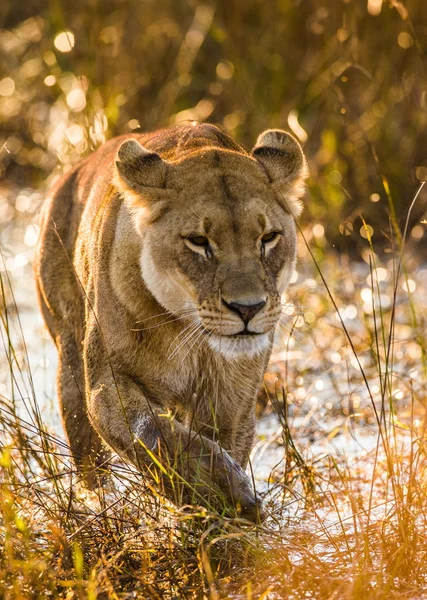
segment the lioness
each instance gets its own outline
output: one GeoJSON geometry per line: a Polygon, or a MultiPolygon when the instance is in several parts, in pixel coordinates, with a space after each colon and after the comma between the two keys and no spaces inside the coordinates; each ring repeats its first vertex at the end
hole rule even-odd
{"type": "Polygon", "coordinates": [[[75,463],[86,475],[87,481],[108,456],[107,446],[144,472],[157,467],[166,495],[177,503],[190,502],[216,506],[220,497],[246,518],[256,519],[261,506],[245,470],[254,439],[256,395],[270,356],[275,327],[281,314],[281,297],[293,272],[296,252],[296,231],[294,219],[298,216],[306,169],[304,155],[296,139],[281,130],[268,130],[260,135],[251,153],[214,126],[193,123],[148,134],[132,134],[112,139],[60,179],[45,202],[35,264],[36,278],[41,311],[59,353],[58,392],[64,423],[75,463]]]}

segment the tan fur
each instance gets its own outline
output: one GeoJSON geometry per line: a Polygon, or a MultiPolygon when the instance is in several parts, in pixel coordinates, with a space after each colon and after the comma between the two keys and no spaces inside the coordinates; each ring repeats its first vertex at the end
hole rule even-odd
{"type": "Polygon", "coordinates": [[[45,203],[35,269],[42,313],[59,352],[58,390],[66,429],[74,458],[89,480],[91,469],[109,456],[104,443],[146,473],[159,460],[170,474],[162,476],[164,491],[174,501],[217,505],[219,496],[240,507],[243,515],[255,519],[259,507],[246,468],[255,429],[254,407],[257,391],[268,361],[275,328],[281,313],[281,298],[294,268],[296,241],[294,218],[299,212],[299,198],[305,173],[305,161],[298,143],[283,131],[270,131],[261,135],[251,155],[213,125],[190,125],[144,135],[125,136],[112,140],[77,166],[58,183],[45,203]],[[271,241],[261,242],[272,230],[281,232],[271,241]],[[209,241],[209,247],[200,246],[201,235],[209,241]],[[238,335],[245,327],[253,335],[238,335]]]}

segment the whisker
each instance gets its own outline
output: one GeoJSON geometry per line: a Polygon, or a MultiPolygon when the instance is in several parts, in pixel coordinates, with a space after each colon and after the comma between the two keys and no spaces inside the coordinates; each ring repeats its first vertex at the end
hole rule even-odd
{"type": "Polygon", "coordinates": [[[196,311],[192,308],[193,309],[185,309],[177,311],[174,314],[170,311],[164,311],[166,312],[156,314],[141,320],[136,321],[137,324],[145,322],[152,319],[167,315],[172,315],[170,316],[177,315],[181,315],[194,312],[196,311]]]}
{"type": "MultiPolygon", "coordinates": [[[[184,349],[186,345],[190,343],[193,339],[197,340],[202,332],[203,332],[203,326],[200,325],[199,327],[192,331],[190,335],[186,338],[185,343],[180,345],[180,350],[184,349]]],[[[192,348],[193,344],[192,344],[186,353],[182,358],[182,361],[184,361],[188,355],[192,348]]]]}
{"type": "Polygon", "coordinates": [[[168,360],[171,360],[192,337],[197,331],[199,328],[203,328],[200,322],[196,322],[195,326],[193,323],[193,328],[187,333],[183,340],[181,340],[179,344],[168,356],[168,360]]]}
{"type": "Polygon", "coordinates": [[[281,302],[280,305],[284,308],[293,308],[298,312],[304,309],[309,309],[312,307],[309,305],[304,305],[297,302],[281,302]]]}
{"type": "MultiPolygon", "coordinates": [[[[198,303],[193,301],[187,300],[184,301],[188,304],[190,304],[197,305],[198,303]]],[[[182,301],[177,301],[179,300],[174,301],[172,300],[168,300],[168,303],[182,303],[182,301]]]]}
{"type": "Polygon", "coordinates": [[[201,337],[200,341],[197,347],[196,352],[198,352],[203,343],[208,343],[208,338],[212,337],[216,332],[216,328],[212,329],[214,330],[204,330],[204,331],[206,335],[201,337]]]}
{"type": "MultiPolygon", "coordinates": [[[[191,332],[188,332],[188,329],[193,329],[195,325],[199,323],[199,319],[193,319],[183,330],[178,333],[172,341],[170,345],[171,345],[175,344],[175,348],[173,350],[174,353],[176,349],[177,351],[176,343],[178,343],[179,338],[184,335],[184,339],[185,337],[186,339],[187,335],[191,335],[191,332]]],[[[180,344],[184,341],[180,340],[179,344],[180,344]]]]}
{"type": "Polygon", "coordinates": [[[204,327],[201,325],[200,324],[201,330],[201,331],[196,334],[195,335],[195,339],[193,343],[190,347],[185,355],[182,359],[184,361],[188,355],[194,347],[197,342],[200,338],[200,337],[204,335],[204,327]]]}
{"type": "Polygon", "coordinates": [[[286,324],[292,321],[294,321],[297,316],[300,316],[298,315],[291,315],[284,313],[282,313],[279,318],[278,321],[278,323],[286,324]]]}
{"type": "Polygon", "coordinates": [[[172,340],[171,345],[189,329],[194,324],[199,322],[199,318],[195,318],[175,336],[176,337],[172,340]]]}
{"type": "Polygon", "coordinates": [[[143,328],[134,328],[130,330],[132,331],[146,331],[160,327],[167,324],[188,318],[189,315],[182,315],[172,319],[168,319],[158,324],[143,328]]]}
{"type": "Polygon", "coordinates": [[[281,332],[285,337],[289,338],[293,337],[298,344],[302,344],[303,341],[306,340],[306,336],[294,326],[294,323],[281,324],[279,321],[278,326],[281,332]]]}

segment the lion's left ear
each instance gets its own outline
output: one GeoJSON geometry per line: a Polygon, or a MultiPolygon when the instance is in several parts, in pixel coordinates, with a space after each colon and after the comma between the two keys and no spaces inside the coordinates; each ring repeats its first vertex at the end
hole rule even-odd
{"type": "Polygon", "coordinates": [[[294,216],[298,217],[302,211],[302,204],[300,200],[304,193],[304,182],[308,172],[305,156],[300,145],[296,139],[285,131],[272,129],[264,132],[259,136],[251,153],[264,168],[270,180],[278,191],[286,209],[294,216]]]}

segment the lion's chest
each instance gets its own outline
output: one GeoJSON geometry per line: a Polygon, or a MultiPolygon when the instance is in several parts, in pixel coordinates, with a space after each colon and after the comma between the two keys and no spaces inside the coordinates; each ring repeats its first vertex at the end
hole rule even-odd
{"type": "Polygon", "coordinates": [[[157,351],[152,353],[144,360],[144,350],[141,356],[140,373],[146,385],[149,385],[150,391],[156,402],[178,414],[181,421],[195,419],[204,421],[211,420],[214,413],[225,408],[232,393],[230,389],[230,380],[226,383],[223,372],[212,358],[202,354],[196,354],[190,355],[184,359],[177,358],[167,359],[167,344],[162,350],[158,344],[157,351]]]}

